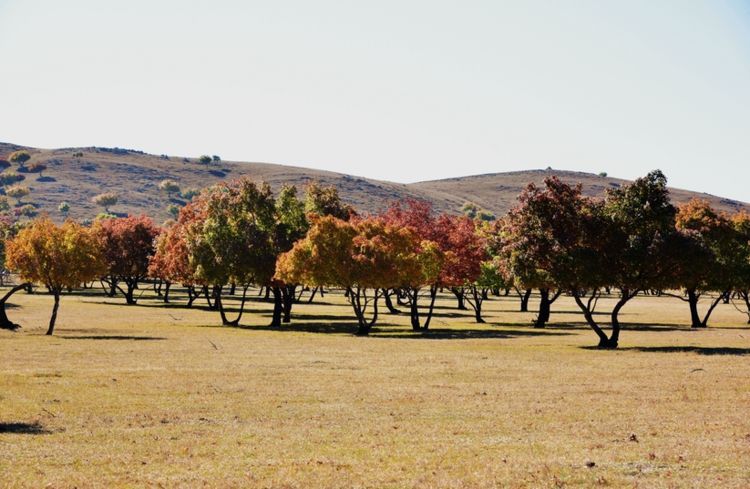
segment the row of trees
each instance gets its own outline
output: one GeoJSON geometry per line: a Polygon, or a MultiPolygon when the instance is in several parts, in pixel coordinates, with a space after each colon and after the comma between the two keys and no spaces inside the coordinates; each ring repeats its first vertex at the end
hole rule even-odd
{"type": "MultiPolygon", "coordinates": [[[[292,186],[284,187],[275,197],[268,186],[244,178],[212,186],[197,195],[178,212],[177,219],[161,230],[145,217],[98,219],[89,229],[68,221],[60,228],[44,217],[28,226],[7,244],[8,265],[27,280],[44,283],[57,299],[64,288],[100,279],[108,295],[122,293],[128,304],[136,304],[138,284],[150,277],[162,283],[164,300],[168,302],[171,283],[187,287],[190,305],[202,295],[227,326],[240,323],[250,285],[263,286],[274,299],[273,326],[289,321],[299,287],[330,287],[344,289],[357,322],[356,334],[367,335],[379,317],[379,304],[384,303],[389,313],[398,313],[396,305],[407,306],[413,330],[428,331],[438,290],[450,290],[461,308],[472,307],[477,322],[482,322],[482,304],[490,295],[515,290],[525,310],[532,289],[538,289],[541,301],[534,326],[543,328],[549,319],[552,304],[564,293],[572,297],[603,348],[617,348],[620,333],[619,312],[642,292],[674,295],[688,303],[693,327],[705,327],[714,308],[734,295],[742,299],[750,315],[750,216],[718,214],[706,201],[692,201],[678,208],[671,204],[664,175],[657,171],[596,199],[584,196],[580,185],[572,186],[551,177],[541,186],[529,185],[519,197],[518,205],[501,219],[493,221],[478,211],[472,217],[435,213],[427,203],[415,201],[397,203],[376,215],[359,215],[341,202],[335,188],[310,185],[303,200],[292,186]],[[611,312],[609,334],[597,319],[597,306],[604,295],[617,297],[611,312]],[[224,300],[227,289],[242,294],[236,317],[230,319],[224,300]],[[74,272],[67,268],[80,262],[71,256],[85,257],[86,266],[74,272]],[[711,298],[702,316],[698,307],[705,296],[711,298]],[[57,270],[45,270],[62,259],[67,262],[57,270]]],[[[49,331],[54,329],[54,313],[49,331]]]]}

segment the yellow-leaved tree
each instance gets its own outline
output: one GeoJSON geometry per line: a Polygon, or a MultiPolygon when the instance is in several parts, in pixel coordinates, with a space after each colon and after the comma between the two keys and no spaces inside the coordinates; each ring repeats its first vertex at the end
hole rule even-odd
{"type": "Polygon", "coordinates": [[[7,243],[7,267],[18,273],[22,279],[46,286],[54,297],[54,304],[47,332],[47,336],[53,333],[59,305],[60,295],[63,289],[79,286],[82,282],[92,280],[102,275],[106,271],[99,242],[90,229],[70,220],[59,226],[46,216],[34,221],[19,232],[17,236],[7,243]]]}

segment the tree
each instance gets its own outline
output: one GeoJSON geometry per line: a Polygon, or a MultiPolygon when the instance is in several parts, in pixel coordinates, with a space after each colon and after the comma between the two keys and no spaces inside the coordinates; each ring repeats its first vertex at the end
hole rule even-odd
{"type": "Polygon", "coordinates": [[[196,278],[201,281],[214,286],[216,300],[223,325],[238,325],[243,313],[247,289],[250,284],[269,284],[274,274],[276,257],[273,239],[275,204],[269,185],[264,183],[257,185],[246,177],[230,182],[222,182],[204,191],[200,197],[204,206],[202,218],[191,223],[186,234],[196,278]],[[238,317],[229,321],[221,297],[221,288],[230,283],[235,283],[244,289],[238,317]]]}
{"type": "Polygon", "coordinates": [[[16,199],[18,204],[22,204],[22,199],[30,194],[30,189],[26,186],[19,185],[15,185],[6,189],[6,195],[16,199]]]}
{"type": "Polygon", "coordinates": [[[111,293],[118,289],[124,294],[127,304],[136,304],[134,292],[140,282],[148,276],[149,259],[154,253],[154,242],[160,231],[150,218],[144,216],[130,217],[98,219],[94,224],[93,230],[100,243],[106,267],[106,279],[110,285],[111,293]],[[125,289],[119,286],[122,282],[126,285],[125,289]]]}
{"type": "Polygon", "coordinates": [[[9,156],[8,160],[12,163],[18,163],[19,167],[24,168],[25,163],[30,160],[31,156],[28,151],[21,150],[13,153],[9,156]]]}
{"type": "Polygon", "coordinates": [[[673,280],[674,265],[669,252],[670,244],[675,238],[675,222],[676,208],[671,204],[666,178],[661,171],[657,170],[618,189],[608,191],[605,202],[586,213],[581,235],[585,238],[576,253],[586,258],[578,258],[579,285],[572,288],[573,295],[587,322],[599,338],[599,348],[618,348],[620,331],[619,313],[626,304],[644,290],[662,290],[669,286],[673,280]],[[615,287],[619,292],[619,297],[610,314],[612,332],[608,337],[594,319],[594,312],[603,287],[615,287]],[[582,294],[585,288],[591,292],[585,302],[582,294]]]}
{"type": "MultiPolygon", "coordinates": [[[[277,256],[290,250],[295,242],[303,238],[309,229],[309,223],[305,211],[305,204],[297,196],[297,190],[295,186],[283,185],[275,202],[274,243],[274,251],[277,256]]],[[[280,325],[280,318],[284,322],[290,322],[292,306],[295,300],[295,290],[299,283],[286,283],[276,278],[272,282],[274,297],[274,310],[272,325],[280,325]],[[283,318],[279,317],[283,311],[283,318]]]]}
{"type": "Polygon", "coordinates": [[[175,194],[179,194],[180,190],[180,186],[176,181],[169,179],[164,179],[159,184],[159,190],[166,192],[170,196],[175,194]]]}
{"type": "Polygon", "coordinates": [[[530,183],[519,196],[519,204],[511,210],[502,225],[503,245],[501,252],[517,287],[521,289],[540,289],[540,305],[535,327],[543,328],[549,320],[552,305],[562,292],[560,276],[564,269],[566,259],[560,251],[563,246],[572,244],[576,238],[574,234],[577,228],[580,208],[584,204],[580,185],[572,188],[555,177],[545,178],[543,189],[530,183]]]}
{"type": "MultiPolygon", "coordinates": [[[[191,255],[186,236],[188,227],[202,218],[203,209],[199,202],[192,202],[179,209],[177,221],[162,231],[155,241],[155,251],[149,260],[148,275],[165,281],[167,286],[164,296],[165,303],[169,301],[169,287],[171,283],[180,283],[188,289],[188,306],[191,306],[198,295],[196,291],[196,285],[205,286],[196,279],[195,266],[191,261],[191,255]]],[[[208,296],[207,289],[203,289],[208,296]]]]}
{"type": "Polygon", "coordinates": [[[689,303],[692,327],[697,328],[706,327],[711,314],[721,301],[729,296],[732,290],[742,281],[741,274],[747,262],[746,248],[740,230],[736,228],[730,217],[716,212],[706,200],[694,199],[679,207],[676,217],[676,228],[679,234],[673,241],[669,255],[676,264],[673,268],[676,286],[684,289],[684,295],[669,294],[689,303]],[[716,292],[717,296],[713,298],[704,316],[699,315],[699,301],[707,292],[716,292]]]}
{"type": "Polygon", "coordinates": [[[39,173],[39,176],[42,177],[43,171],[47,170],[47,165],[46,165],[42,163],[32,163],[28,168],[28,172],[31,173],[39,173]]]}
{"type": "Polygon", "coordinates": [[[54,304],[46,335],[53,335],[62,289],[75,287],[98,276],[103,271],[103,262],[98,241],[91,231],[70,220],[58,227],[48,217],[42,217],[20,231],[18,235],[7,243],[7,254],[8,266],[19,273],[22,279],[43,284],[50,290],[54,298],[54,304]]]}
{"type": "Polygon", "coordinates": [[[211,158],[214,163],[220,163],[222,161],[220,156],[216,155],[213,155],[212,158],[211,158]]]}
{"type": "Polygon", "coordinates": [[[748,324],[750,324],[750,214],[743,210],[734,214],[731,219],[737,238],[737,252],[741,258],[735,271],[736,281],[736,293],[744,302],[744,312],[748,317],[748,324]]]}
{"type": "Polygon", "coordinates": [[[115,205],[118,201],[118,195],[112,192],[108,192],[99,194],[92,198],[93,203],[104,208],[105,213],[109,214],[110,212],[109,208],[115,205]]]}
{"type": "Polygon", "coordinates": [[[351,216],[356,214],[353,207],[342,202],[339,196],[337,188],[333,186],[324,187],[315,182],[311,182],[307,187],[306,192],[305,209],[307,213],[315,214],[319,216],[333,216],[343,220],[348,220],[351,216]]]}
{"type": "Polygon", "coordinates": [[[60,203],[58,207],[58,211],[66,218],[69,213],[70,209],[70,205],[65,201],[64,201],[60,203]]]}
{"type": "Polygon", "coordinates": [[[378,318],[378,302],[385,289],[400,287],[427,273],[437,274],[437,267],[431,264],[436,262],[436,247],[420,242],[418,237],[411,229],[390,225],[384,219],[370,217],[348,222],[332,216],[313,217],[312,226],[303,240],[298,241],[290,251],[280,256],[277,262],[276,277],[288,283],[302,283],[310,285],[338,287],[344,287],[358,323],[356,335],[367,335],[378,318]]]}
{"type": "Polygon", "coordinates": [[[433,212],[431,204],[423,201],[408,200],[403,203],[395,201],[381,217],[392,226],[409,228],[418,236],[421,241],[433,243],[440,256],[440,267],[430,282],[407,283],[401,288],[408,301],[412,326],[413,330],[428,330],[433,312],[437,290],[442,287],[449,287],[462,302],[464,297],[464,286],[469,286],[480,274],[480,264],[485,258],[483,239],[475,232],[475,223],[467,217],[450,216],[445,214],[437,215],[433,212]],[[419,310],[419,302],[423,295],[423,291],[427,291],[430,303],[425,315],[419,310]]]}
{"type": "Polygon", "coordinates": [[[213,161],[212,160],[211,156],[207,155],[201,155],[199,158],[199,163],[204,164],[209,164],[213,161]]]}

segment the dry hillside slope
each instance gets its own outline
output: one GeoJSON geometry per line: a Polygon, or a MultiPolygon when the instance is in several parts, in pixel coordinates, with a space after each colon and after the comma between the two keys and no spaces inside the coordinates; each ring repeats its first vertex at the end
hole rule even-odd
{"type": "MultiPolygon", "coordinates": [[[[120,200],[111,210],[118,213],[148,214],[160,222],[168,218],[167,206],[172,202],[180,204],[158,189],[163,179],[177,180],[182,189],[201,188],[224,179],[247,175],[269,182],[275,189],[285,183],[304,187],[308,182],[317,181],[325,185],[336,185],[344,199],[359,209],[372,212],[381,209],[393,200],[411,198],[429,200],[439,210],[457,212],[465,201],[473,201],[498,215],[505,213],[513,204],[519,192],[529,182],[541,182],[546,176],[556,175],[568,182],[582,182],[588,194],[601,195],[606,189],[623,184],[624,180],[602,177],[593,174],[551,170],[541,170],[499,173],[404,184],[369,179],[331,172],[277,164],[222,161],[218,163],[202,164],[195,158],[148,154],[132,150],[91,147],[83,148],[37,149],[0,142],[0,158],[5,158],[14,151],[24,149],[32,154],[30,163],[41,162],[48,166],[41,178],[34,174],[27,174],[23,184],[30,186],[32,194],[25,199],[57,219],[61,217],[56,207],[64,200],[71,205],[70,215],[75,218],[92,218],[101,210],[90,201],[92,197],[103,192],[116,192],[120,200]]],[[[675,201],[683,202],[695,196],[705,198],[724,211],[750,208],[747,204],[713,196],[680,190],[673,190],[675,201]]],[[[18,171],[16,165],[5,171],[18,171]]]]}

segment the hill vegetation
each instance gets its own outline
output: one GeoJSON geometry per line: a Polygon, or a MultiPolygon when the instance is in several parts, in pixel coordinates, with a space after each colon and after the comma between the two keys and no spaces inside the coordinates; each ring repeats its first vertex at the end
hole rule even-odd
{"type": "MultiPolygon", "coordinates": [[[[222,180],[246,176],[269,183],[275,192],[285,184],[295,185],[301,189],[314,180],[324,186],[335,185],[344,201],[362,211],[380,211],[396,200],[413,199],[426,200],[439,212],[459,213],[468,200],[497,216],[503,215],[512,207],[523,188],[530,182],[541,184],[546,177],[555,176],[568,183],[582,183],[585,196],[603,195],[605,190],[622,186],[627,181],[594,174],[556,170],[539,170],[497,173],[406,184],[395,183],[300,167],[265,163],[226,162],[217,155],[190,158],[168,155],[153,155],[130,149],[93,147],[81,148],[38,149],[0,142],[0,160],[7,161],[14,152],[25,151],[30,155],[27,160],[10,163],[3,171],[2,182],[21,185],[30,191],[23,204],[32,204],[37,212],[47,212],[55,221],[67,216],[77,219],[91,219],[103,211],[119,215],[144,213],[161,222],[175,215],[176,208],[190,200],[190,193],[222,180]],[[102,194],[116,194],[116,203],[111,205],[112,199],[91,201],[102,194]],[[58,209],[64,201],[68,205],[64,213],[58,209]]],[[[671,189],[673,202],[684,203],[695,197],[706,199],[714,208],[731,212],[750,208],[743,202],[677,189],[671,189]]],[[[23,212],[31,213],[29,207],[23,212]]]]}

